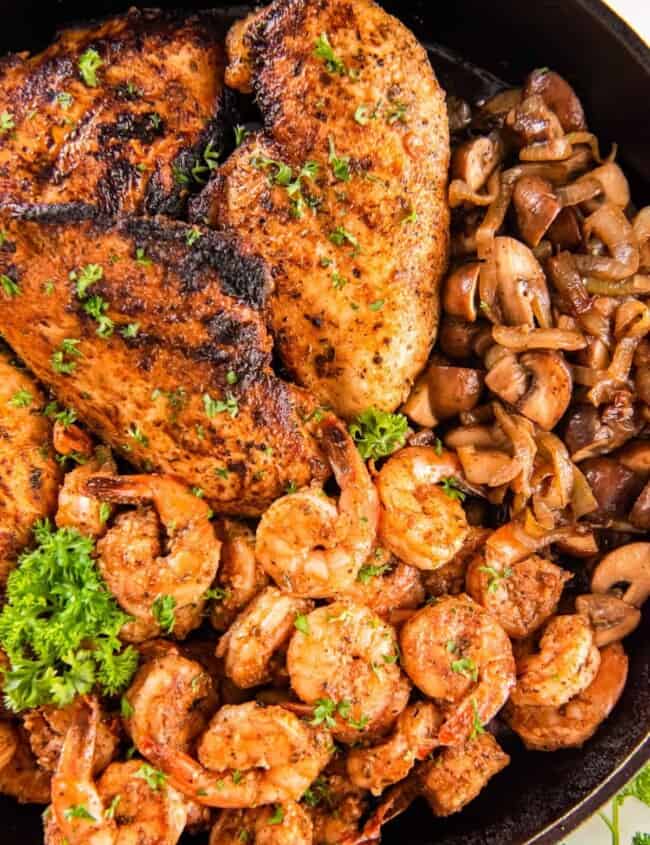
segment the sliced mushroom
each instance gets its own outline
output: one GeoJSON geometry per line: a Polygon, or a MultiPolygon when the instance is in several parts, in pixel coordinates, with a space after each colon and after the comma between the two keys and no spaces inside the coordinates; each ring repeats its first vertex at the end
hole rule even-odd
{"type": "Polygon", "coordinates": [[[520,363],[531,377],[530,385],[526,393],[516,404],[517,409],[525,416],[547,430],[552,429],[565,413],[571,399],[572,387],[572,378],[570,369],[560,352],[548,351],[528,352],[519,357],[520,363]]]}
{"type": "Polygon", "coordinates": [[[491,391],[508,403],[514,405],[525,395],[528,385],[528,379],[527,374],[515,355],[501,347],[493,346],[484,359],[489,371],[485,378],[485,384],[491,391]]]}
{"type": "Polygon", "coordinates": [[[614,595],[593,593],[576,597],[576,609],[579,614],[587,617],[594,631],[594,642],[597,647],[601,648],[611,643],[622,639],[638,627],[641,619],[641,611],[614,595]]]}
{"type": "Polygon", "coordinates": [[[562,553],[573,557],[582,558],[589,558],[598,553],[599,548],[593,531],[587,531],[581,530],[560,539],[556,544],[557,549],[562,553]]]}
{"type": "Polygon", "coordinates": [[[650,340],[644,339],[640,343],[635,352],[633,362],[636,369],[634,380],[637,395],[639,399],[647,405],[650,405],[650,340]]]}
{"type": "Polygon", "coordinates": [[[636,440],[627,444],[618,452],[616,457],[621,464],[641,478],[646,479],[650,476],[650,441],[646,440],[636,440]]]}
{"type": "Polygon", "coordinates": [[[538,176],[524,175],[516,183],[513,194],[513,200],[519,231],[526,242],[532,247],[537,247],[553,222],[561,211],[562,206],[550,183],[538,176]]]}
{"type": "Polygon", "coordinates": [[[482,326],[478,323],[469,323],[455,317],[444,316],[439,327],[438,342],[441,350],[445,356],[454,359],[466,359],[472,357],[474,353],[474,343],[477,336],[482,330],[482,326]]]}
{"type": "Polygon", "coordinates": [[[613,519],[621,519],[627,515],[643,486],[643,481],[631,471],[612,457],[593,457],[581,462],[581,469],[587,481],[598,504],[598,509],[590,514],[590,518],[598,522],[606,522],[613,519]]]}
{"type": "MultiPolygon", "coordinates": [[[[495,237],[494,242],[494,265],[499,305],[507,325],[526,325],[532,328],[536,323],[545,328],[551,326],[550,300],[545,277],[541,266],[529,248],[519,241],[509,237],[495,237]]],[[[481,299],[485,298],[481,287],[481,299]]],[[[481,274],[481,285],[484,280],[481,274]]]]}
{"type": "Polygon", "coordinates": [[[425,376],[420,376],[411,391],[407,400],[403,406],[402,410],[412,421],[421,426],[428,428],[435,426],[438,422],[431,407],[429,385],[425,376]]]}
{"type": "Polygon", "coordinates": [[[578,271],[574,256],[567,251],[563,251],[549,259],[546,264],[553,285],[562,296],[564,301],[571,312],[576,317],[589,311],[592,306],[592,299],[589,295],[582,277],[578,271]]]}
{"type": "Polygon", "coordinates": [[[522,94],[523,98],[533,95],[540,95],[545,103],[557,116],[564,132],[584,131],[587,127],[584,112],[580,101],[572,87],[556,72],[544,68],[534,70],[528,75],[522,94]]]}
{"type": "Polygon", "coordinates": [[[455,269],[447,278],[444,284],[442,300],[443,307],[446,313],[452,316],[460,318],[468,322],[475,322],[478,316],[477,305],[479,275],[481,267],[480,262],[470,262],[455,269]]]}
{"type": "Polygon", "coordinates": [[[503,159],[503,144],[498,134],[494,132],[488,135],[476,137],[460,145],[453,153],[451,165],[451,177],[462,181],[468,186],[469,190],[475,192],[481,189],[486,183],[490,175],[503,159]]]}
{"type": "Polygon", "coordinates": [[[453,428],[445,434],[443,439],[446,446],[451,449],[458,449],[465,446],[470,446],[480,449],[497,449],[504,452],[510,444],[509,438],[505,437],[498,425],[489,426],[484,424],[472,423],[453,428]]]}
{"type": "Polygon", "coordinates": [[[457,451],[458,457],[463,467],[465,477],[471,484],[486,485],[490,487],[496,487],[511,482],[521,471],[522,467],[518,460],[505,452],[494,449],[477,449],[471,445],[458,447],[457,451]]]}
{"type": "Polygon", "coordinates": [[[565,250],[576,250],[582,243],[582,235],[579,224],[577,215],[574,209],[570,208],[563,208],[550,226],[548,231],[547,236],[556,249],[565,250]]]}
{"type": "Polygon", "coordinates": [[[638,497],[630,513],[629,520],[633,526],[644,531],[650,531],[650,482],[649,480],[638,497]]]}
{"type": "Polygon", "coordinates": [[[462,367],[444,366],[434,364],[427,367],[426,376],[429,386],[431,406],[434,414],[440,420],[451,418],[463,411],[469,411],[478,404],[483,387],[483,373],[475,369],[462,367]]]}
{"type": "Polygon", "coordinates": [[[508,113],[521,101],[521,88],[512,88],[501,92],[488,99],[481,107],[477,113],[473,121],[474,127],[480,131],[489,131],[493,129],[499,129],[504,126],[508,113]]]}
{"type": "Polygon", "coordinates": [[[509,113],[506,123],[518,136],[523,146],[520,152],[520,160],[525,161],[555,161],[568,159],[572,153],[572,146],[570,142],[565,136],[560,122],[556,114],[548,108],[542,97],[532,94],[524,99],[509,113]]]}
{"type": "Polygon", "coordinates": [[[602,559],[593,573],[591,585],[592,591],[596,593],[605,593],[618,584],[627,584],[628,586],[622,597],[628,604],[640,607],[650,594],[650,542],[637,542],[622,546],[609,553],[602,559]]]}

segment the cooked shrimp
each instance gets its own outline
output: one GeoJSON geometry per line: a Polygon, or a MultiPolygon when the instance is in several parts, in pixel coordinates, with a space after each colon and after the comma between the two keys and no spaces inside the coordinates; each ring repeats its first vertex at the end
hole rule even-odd
{"type": "Polygon", "coordinates": [[[418,611],[402,628],[400,638],[403,667],[415,684],[426,694],[437,700],[453,705],[439,732],[439,740],[441,745],[454,745],[462,743],[494,717],[504,704],[515,682],[515,665],[510,641],[501,627],[486,611],[464,594],[457,597],[444,597],[418,611]]]}
{"type": "Polygon", "coordinates": [[[4,721],[0,721],[0,770],[4,768],[10,761],[18,747],[19,738],[15,728],[10,722],[4,721]]]}
{"type": "Polygon", "coordinates": [[[98,499],[87,494],[85,486],[89,478],[99,475],[113,476],[116,472],[116,466],[109,449],[98,446],[93,457],[83,464],[70,471],[65,475],[63,484],[59,493],[58,506],[55,520],[58,527],[74,527],[83,534],[97,538],[106,532],[108,515],[106,511],[107,505],[102,508],[102,504],[98,499]]]}
{"type": "Polygon", "coordinates": [[[484,545],[491,530],[471,525],[461,548],[451,560],[436,569],[422,573],[422,578],[425,589],[429,595],[436,597],[450,594],[457,595],[464,591],[466,571],[470,561],[484,545]]]}
{"type": "Polygon", "coordinates": [[[238,613],[269,583],[269,579],[255,556],[255,532],[245,524],[231,519],[223,519],[218,527],[222,541],[221,558],[216,582],[224,595],[211,602],[210,622],[217,631],[225,631],[234,620],[238,613]]]}
{"type": "Polygon", "coordinates": [[[455,455],[445,450],[439,455],[434,447],[415,446],[402,449],[390,458],[381,469],[376,480],[380,503],[379,537],[382,544],[407,564],[426,570],[434,569],[450,560],[461,548],[469,529],[454,481],[462,475],[462,468],[455,455]]]}
{"type": "Polygon", "coordinates": [[[536,555],[532,555],[511,565],[499,569],[487,565],[484,555],[480,554],[472,560],[467,570],[466,587],[470,596],[492,614],[511,638],[525,638],[540,628],[553,614],[557,608],[566,581],[572,578],[572,574],[564,570],[547,559],[536,555]]]}
{"type": "Polygon", "coordinates": [[[461,745],[443,749],[433,760],[421,766],[418,773],[422,787],[422,793],[436,816],[447,816],[460,811],[481,792],[491,778],[508,765],[510,758],[500,747],[492,735],[486,732],[461,745]]]}
{"type": "MultiPolygon", "coordinates": [[[[65,736],[75,713],[74,704],[63,708],[48,706],[33,709],[26,712],[23,718],[23,723],[29,738],[30,746],[40,767],[48,772],[54,772],[58,761],[65,736]]],[[[95,750],[93,773],[98,774],[114,759],[121,739],[119,718],[111,716],[100,710],[96,731],[95,750]]]]}
{"type": "Polygon", "coordinates": [[[150,761],[164,771],[173,786],[202,805],[226,808],[244,808],[299,799],[330,759],[333,749],[330,732],[309,725],[281,706],[263,707],[252,701],[238,705],[226,705],[216,713],[198,745],[199,763],[188,755],[152,738],[142,739],[139,748],[150,761]]]}
{"type": "Polygon", "coordinates": [[[321,423],[322,445],[341,490],[338,505],[319,488],[309,487],[276,500],[262,517],[257,530],[257,556],[265,570],[283,590],[305,597],[322,598],[333,597],[352,585],[360,569],[371,554],[376,538],[378,515],[377,494],[366,467],[344,425],[329,416],[321,423]]]}
{"type": "Polygon", "coordinates": [[[240,810],[226,810],[221,813],[210,834],[209,845],[267,845],[312,845],[313,826],[310,816],[301,805],[293,801],[289,801],[270,807],[240,810]]]}
{"type": "Polygon", "coordinates": [[[373,553],[360,570],[355,582],[344,591],[343,597],[368,607],[384,619],[389,619],[392,612],[407,609],[413,609],[422,605],[425,597],[421,571],[398,560],[382,547],[377,547],[373,553]]]}
{"type": "Polygon", "coordinates": [[[601,656],[594,643],[594,635],[588,619],[580,615],[563,615],[555,617],[546,625],[540,641],[539,652],[520,659],[517,666],[517,683],[510,696],[515,705],[545,705],[558,707],[584,690],[592,682],[598,671],[601,656]]]}
{"type": "Polygon", "coordinates": [[[387,740],[369,748],[350,750],[347,760],[347,769],[351,782],[359,787],[368,789],[375,795],[381,794],[386,787],[401,780],[407,776],[416,760],[424,759],[437,745],[437,734],[443,720],[442,715],[432,702],[418,702],[407,707],[399,716],[393,733],[387,740]]]}
{"type": "Polygon", "coordinates": [[[210,508],[202,499],[192,494],[187,487],[170,476],[156,475],[134,475],[117,477],[95,476],[86,483],[87,492],[101,500],[119,503],[136,504],[152,503],[168,536],[169,553],[161,557],[157,526],[150,511],[122,514],[97,545],[99,568],[111,592],[123,608],[135,618],[135,622],[128,623],[123,630],[123,637],[133,642],[158,635],[162,627],[155,614],[157,601],[164,599],[171,604],[171,626],[166,630],[181,639],[201,623],[206,592],[212,583],[218,568],[221,545],[210,521],[210,508]]]}
{"type": "Polygon", "coordinates": [[[270,680],[269,665],[274,654],[287,643],[294,630],[294,624],[297,616],[309,613],[313,607],[313,602],[284,594],[276,587],[266,587],[240,614],[219,643],[216,655],[225,659],[225,673],[239,687],[244,689],[259,685],[270,680]]]}
{"type": "Polygon", "coordinates": [[[52,813],[57,827],[70,845],[140,845],[143,841],[160,845],[175,845],[182,833],[187,820],[187,803],[184,797],[170,786],[165,784],[140,761],[110,764],[97,786],[92,778],[98,708],[95,700],[80,700],[64,742],[60,759],[52,783],[52,813]],[[156,778],[153,786],[148,783],[147,776],[156,778]]]}
{"type": "Polygon", "coordinates": [[[67,425],[58,420],[53,424],[53,444],[54,448],[59,454],[67,456],[72,454],[90,459],[93,453],[93,443],[91,438],[85,431],[75,424],[71,424],[67,425]]]}
{"type": "Polygon", "coordinates": [[[47,804],[50,799],[50,775],[39,767],[29,747],[28,739],[24,731],[20,728],[3,721],[3,742],[8,759],[0,769],[0,794],[5,794],[11,796],[21,803],[30,803],[47,804]],[[13,753],[9,757],[9,751],[12,743],[14,747],[13,753]]]}
{"type": "Polygon", "coordinates": [[[519,706],[510,701],[504,709],[503,714],[510,727],[521,737],[526,747],[532,750],[548,751],[581,746],[595,733],[599,726],[608,716],[620,698],[627,678],[628,659],[620,643],[613,643],[602,649],[599,669],[594,679],[588,687],[560,707],[542,706],[519,706]]]}
{"type": "Polygon", "coordinates": [[[335,759],[305,793],[302,800],[304,805],[308,806],[313,824],[313,842],[317,845],[325,843],[339,843],[358,833],[360,820],[367,810],[368,792],[352,784],[347,775],[343,761],[335,759]]]}
{"type": "Polygon", "coordinates": [[[30,539],[33,524],[36,520],[51,516],[55,510],[60,474],[60,470],[50,446],[51,432],[50,422],[42,413],[45,403],[44,397],[36,383],[28,374],[11,363],[0,348],[0,483],[2,491],[0,498],[0,583],[4,582],[15,565],[19,554],[30,539]]]}
{"type": "Polygon", "coordinates": [[[173,750],[187,751],[191,743],[205,728],[217,705],[217,697],[210,677],[199,663],[176,654],[170,653],[150,660],[140,667],[125,695],[131,715],[125,718],[125,724],[136,747],[142,753],[142,745],[146,738],[151,738],[173,750]]]}
{"type": "Polygon", "coordinates": [[[312,611],[306,618],[304,628],[294,633],[287,654],[287,666],[292,688],[303,701],[316,706],[315,719],[319,718],[319,704],[325,722],[331,726],[336,737],[345,742],[357,742],[361,730],[371,732],[386,724],[388,712],[394,720],[405,706],[408,695],[408,684],[398,665],[398,648],[395,630],[368,608],[348,601],[339,601],[312,611]]]}

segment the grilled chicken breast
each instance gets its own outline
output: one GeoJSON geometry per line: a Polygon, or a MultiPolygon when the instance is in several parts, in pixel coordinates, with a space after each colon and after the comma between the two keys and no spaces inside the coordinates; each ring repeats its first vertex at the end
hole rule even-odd
{"type": "Polygon", "coordinates": [[[30,58],[25,54],[15,54],[0,61],[0,197],[1,201],[94,202],[105,212],[179,213],[190,188],[204,181],[215,164],[225,128],[229,126],[229,99],[223,84],[225,61],[223,25],[217,15],[207,12],[184,19],[178,14],[132,10],[97,27],[65,30],[46,51],[30,58]]]}
{"type": "Polygon", "coordinates": [[[195,218],[237,233],[269,263],[275,286],[267,304],[270,322],[282,359],[294,378],[346,418],[372,405],[392,411],[406,398],[413,381],[425,362],[434,339],[438,310],[437,286],[446,264],[448,232],[446,186],[449,146],[445,100],[424,51],[410,31],[370,0],[278,0],[237,25],[229,33],[227,82],[244,91],[253,91],[263,116],[265,131],[254,134],[229,158],[191,210],[195,218]]]}
{"type": "Polygon", "coordinates": [[[51,424],[44,414],[45,398],[33,378],[11,361],[8,351],[3,347],[0,351],[0,583],[4,582],[9,572],[15,565],[18,554],[29,541],[33,524],[36,520],[53,515],[56,508],[60,473],[51,444],[51,424]]]}
{"type": "Polygon", "coordinates": [[[269,284],[264,265],[230,237],[163,219],[123,217],[116,222],[96,216],[89,206],[84,219],[66,205],[22,208],[22,219],[8,219],[5,243],[0,252],[0,331],[35,373],[104,440],[138,468],[174,473],[201,490],[217,511],[258,515],[291,484],[302,485],[327,475],[316,444],[303,421],[314,411],[314,403],[302,390],[279,380],[270,369],[271,339],[259,313],[269,284]]]}

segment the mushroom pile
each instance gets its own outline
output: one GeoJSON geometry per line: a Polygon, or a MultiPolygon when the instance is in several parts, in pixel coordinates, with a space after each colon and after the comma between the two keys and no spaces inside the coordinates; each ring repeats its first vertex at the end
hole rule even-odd
{"type": "MultiPolygon", "coordinates": [[[[599,648],[620,639],[640,624],[640,606],[650,592],[650,544],[642,537],[650,528],[650,208],[635,208],[626,176],[616,161],[616,146],[603,158],[597,137],[588,130],[582,105],[568,82],[548,68],[531,71],[521,88],[507,90],[475,108],[453,97],[449,104],[453,144],[449,197],[452,210],[451,267],[442,288],[442,317],[436,349],[403,409],[419,430],[411,439],[422,444],[437,438],[458,454],[477,523],[515,521],[527,535],[565,561],[574,559],[573,611],[590,618],[599,648]],[[590,582],[591,593],[575,597],[580,588],[590,582]]],[[[429,590],[441,594],[463,586],[470,554],[431,574],[429,590]]],[[[485,530],[476,528],[476,548],[485,542],[485,530]]]]}

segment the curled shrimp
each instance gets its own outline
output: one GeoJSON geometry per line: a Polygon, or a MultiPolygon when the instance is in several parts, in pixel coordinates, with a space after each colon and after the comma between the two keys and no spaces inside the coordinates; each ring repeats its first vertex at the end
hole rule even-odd
{"type": "Polygon", "coordinates": [[[518,522],[510,522],[499,528],[488,538],[484,548],[471,560],[466,573],[466,589],[470,596],[492,614],[510,637],[523,639],[540,628],[556,609],[566,582],[573,576],[551,561],[532,552],[550,543],[559,536],[558,532],[549,532],[539,537],[530,537],[518,522]]]}
{"type": "Polygon", "coordinates": [[[63,485],[59,492],[58,507],[55,519],[57,527],[73,527],[85,535],[97,538],[105,533],[107,526],[106,504],[102,509],[102,503],[95,497],[88,495],[85,483],[92,477],[100,475],[113,476],[116,472],[116,466],[109,450],[104,447],[98,447],[92,457],[86,462],[65,474],[63,485]]]}
{"type": "Polygon", "coordinates": [[[487,566],[483,557],[479,555],[469,565],[466,578],[466,585],[468,594],[493,615],[510,637],[525,638],[540,628],[556,610],[566,581],[574,576],[546,558],[533,555],[500,570],[487,566]]]}
{"type": "Polygon", "coordinates": [[[75,424],[71,424],[67,425],[58,420],[53,424],[53,445],[55,450],[60,454],[66,456],[76,455],[86,458],[90,458],[93,453],[93,443],[91,438],[85,431],[75,424]]]}
{"type": "Polygon", "coordinates": [[[347,769],[351,782],[358,787],[370,790],[375,795],[381,794],[386,787],[401,780],[407,776],[416,761],[425,758],[437,745],[437,734],[443,719],[437,707],[432,702],[418,702],[407,707],[398,718],[392,735],[384,741],[369,748],[354,749],[349,752],[347,760],[347,769]]]}
{"type": "Polygon", "coordinates": [[[436,816],[447,816],[460,811],[481,792],[491,778],[508,765],[510,758],[500,747],[492,735],[486,732],[459,746],[445,748],[430,761],[421,766],[418,773],[423,795],[436,816]]]}
{"type": "Polygon", "coordinates": [[[359,571],[356,581],[344,591],[343,597],[368,607],[383,618],[388,620],[393,612],[406,609],[415,609],[423,604],[425,597],[421,571],[398,560],[382,547],[377,547],[373,553],[359,571]]]}
{"type": "Polygon", "coordinates": [[[97,544],[98,564],[103,578],[120,605],[135,618],[134,622],[127,623],[122,632],[125,639],[136,641],[158,635],[161,631],[160,616],[156,617],[156,602],[164,598],[173,611],[171,626],[165,629],[181,639],[200,624],[206,599],[205,594],[212,583],[218,568],[221,546],[210,521],[210,509],[206,502],[192,493],[186,486],[169,476],[151,474],[115,477],[95,476],[87,481],[86,488],[90,494],[104,501],[127,504],[152,503],[168,536],[169,553],[161,557],[157,523],[151,511],[128,513],[118,517],[113,526],[97,544]]]}
{"type": "Polygon", "coordinates": [[[450,560],[461,548],[469,529],[459,498],[463,495],[454,487],[454,480],[462,476],[462,467],[454,454],[444,451],[440,454],[432,447],[414,446],[401,449],[383,465],[376,479],[380,502],[379,537],[382,544],[405,563],[426,570],[434,569],[450,560]]]}
{"type": "Polygon", "coordinates": [[[312,611],[306,618],[304,627],[293,634],[287,653],[287,667],[292,688],[302,701],[315,706],[315,720],[321,719],[331,727],[335,736],[343,742],[357,742],[361,730],[370,733],[390,724],[407,704],[409,686],[398,665],[398,646],[394,629],[368,608],[348,601],[339,601],[312,611]]]}
{"type": "Polygon", "coordinates": [[[154,842],[158,845],[175,845],[182,833],[187,820],[187,803],[184,797],[170,786],[156,781],[157,789],[147,783],[146,775],[148,771],[141,760],[111,764],[102,776],[99,784],[95,784],[92,773],[95,748],[96,727],[99,716],[97,702],[92,699],[88,701],[80,700],[76,706],[76,712],[66,735],[57,769],[52,780],[52,815],[58,829],[69,845],[138,845],[143,842],[154,842]]]}
{"type": "Polygon", "coordinates": [[[563,615],[552,618],[545,627],[540,641],[539,652],[522,657],[517,663],[517,683],[511,694],[512,702],[516,705],[537,705],[560,706],[584,690],[592,682],[598,671],[600,660],[600,654],[594,643],[593,631],[586,617],[579,615],[563,615]]]}
{"type": "Polygon", "coordinates": [[[35,758],[30,749],[27,735],[22,728],[3,721],[3,736],[2,740],[5,760],[4,766],[0,766],[0,794],[9,795],[21,803],[28,803],[47,804],[50,799],[50,774],[39,767],[35,758]]]}
{"type": "Polygon", "coordinates": [[[210,834],[209,845],[240,845],[245,842],[249,845],[313,845],[313,824],[307,811],[299,804],[293,801],[288,801],[271,807],[239,810],[226,810],[221,813],[210,834]]]}
{"type": "Polygon", "coordinates": [[[423,608],[404,624],[400,636],[403,667],[415,684],[428,696],[452,706],[437,736],[441,745],[455,745],[465,741],[496,715],[506,701],[515,681],[515,664],[510,641],[500,625],[479,605],[465,595],[444,597],[423,608]]]}
{"type": "Polygon", "coordinates": [[[222,543],[220,563],[216,582],[221,592],[218,598],[211,602],[210,622],[217,631],[225,631],[234,620],[239,612],[269,583],[269,579],[255,556],[255,533],[247,524],[231,519],[223,519],[218,527],[222,543]]]}
{"type": "Polygon", "coordinates": [[[270,679],[269,665],[274,654],[287,643],[293,631],[297,616],[309,613],[313,606],[311,601],[287,595],[275,587],[268,587],[257,595],[241,613],[219,642],[216,655],[225,659],[225,673],[237,686],[244,689],[260,685],[270,679]]]}
{"type": "Polygon", "coordinates": [[[173,750],[187,751],[195,738],[204,731],[209,719],[217,708],[217,698],[211,678],[199,663],[172,652],[149,660],[139,668],[125,697],[130,715],[125,718],[125,724],[136,747],[143,754],[141,746],[146,739],[151,738],[173,750]]]}
{"type": "Polygon", "coordinates": [[[358,834],[359,822],[366,812],[368,803],[368,792],[352,784],[345,770],[344,761],[335,759],[304,794],[302,801],[309,809],[313,824],[313,843],[341,843],[358,834]]]}
{"type": "MultiPolygon", "coordinates": [[[[47,772],[54,772],[60,755],[64,739],[75,713],[74,704],[61,708],[46,706],[32,709],[26,712],[22,721],[29,738],[30,746],[39,766],[47,772]]],[[[98,774],[114,759],[121,739],[119,718],[109,715],[102,710],[97,721],[93,773],[98,774]]]]}
{"type": "Polygon", "coordinates": [[[332,416],[321,422],[322,445],[341,490],[338,505],[319,488],[309,487],[276,500],[261,518],[256,535],[256,554],[263,567],[281,589],[304,597],[321,598],[333,597],[353,584],[358,572],[370,555],[375,544],[378,516],[377,494],[366,467],[345,427],[332,416]]]}
{"type": "Polygon", "coordinates": [[[612,710],[620,698],[627,678],[628,659],[620,642],[609,645],[602,649],[600,663],[596,676],[586,688],[560,707],[517,705],[511,700],[506,705],[503,712],[506,722],[521,738],[528,749],[542,751],[552,751],[564,748],[580,747],[593,735],[612,710]]]}
{"type": "Polygon", "coordinates": [[[198,743],[198,762],[188,755],[148,737],[141,740],[139,750],[168,776],[170,783],[198,803],[208,806],[227,808],[243,808],[298,800],[328,762],[333,751],[331,736],[328,731],[309,725],[281,706],[261,706],[253,701],[237,705],[226,705],[217,712],[198,743]]]}

